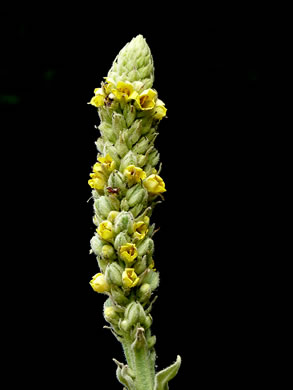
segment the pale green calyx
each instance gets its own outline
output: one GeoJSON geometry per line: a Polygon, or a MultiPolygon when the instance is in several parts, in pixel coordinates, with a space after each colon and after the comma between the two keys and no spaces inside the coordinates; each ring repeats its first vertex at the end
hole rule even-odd
{"type": "Polygon", "coordinates": [[[117,377],[126,390],[167,390],[169,381],[177,374],[181,361],[179,356],[175,363],[166,369],[156,373],[155,367],[156,357],[155,347],[156,339],[151,330],[153,320],[151,314],[153,304],[157,297],[153,295],[160,281],[153,237],[156,226],[150,221],[154,207],[164,199],[165,183],[160,174],[161,166],[158,167],[160,155],[155,146],[160,121],[166,116],[166,109],[156,90],[152,89],[154,78],[154,69],[152,55],[143,35],[138,35],[121,50],[107,76],[94,91],[94,95],[89,103],[98,109],[100,123],[98,127],[100,134],[96,142],[98,151],[97,160],[92,167],[88,183],[92,189],[94,215],[93,221],[96,226],[96,232],[91,240],[91,253],[95,254],[100,271],[95,275],[90,283],[93,290],[108,297],[104,305],[104,317],[109,325],[108,327],[121,343],[127,360],[127,366],[115,360],[117,367],[117,377]]]}
{"type": "Polygon", "coordinates": [[[152,87],[154,80],[154,70],[152,54],[146,41],[142,35],[139,35],[132,39],[118,54],[108,74],[108,77],[113,79],[116,83],[119,81],[128,81],[134,83],[140,88],[137,89],[147,89],[152,87]]]}

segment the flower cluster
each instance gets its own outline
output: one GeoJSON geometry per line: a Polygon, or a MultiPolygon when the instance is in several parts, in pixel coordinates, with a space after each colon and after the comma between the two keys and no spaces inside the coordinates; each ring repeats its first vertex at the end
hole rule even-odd
{"type": "Polygon", "coordinates": [[[95,254],[101,271],[92,277],[90,284],[94,291],[108,295],[104,308],[104,316],[114,334],[125,345],[130,342],[135,344],[138,332],[143,329],[147,345],[148,357],[154,366],[155,356],[154,347],[155,339],[150,330],[152,319],[150,312],[152,305],[151,297],[159,282],[159,273],[155,268],[153,235],[156,227],[150,220],[153,209],[166,190],[164,181],[160,174],[161,167],[157,168],[160,156],[154,145],[160,120],[166,116],[165,104],[159,99],[156,91],[152,89],[153,77],[153,64],[149,49],[142,36],[134,39],[121,51],[100,88],[96,88],[90,104],[97,108],[101,123],[98,127],[101,135],[96,142],[98,151],[97,162],[93,165],[89,181],[94,201],[94,214],[93,221],[96,226],[96,231],[91,241],[91,252],[95,254]],[[135,61],[135,66],[128,59],[135,61]]]}
{"type": "Polygon", "coordinates": [[[158,99],[157,92],[153,89],[149,88],[139,93],[140,90],[143,86],[139,83],[133,84],[129,82],[119,81],[115,86],[115,81],[109,77],[105,77],[105,82],[103,82],[101,87],[94,90],[94,95],[89,103],[90,104],[98,108],[106,105],[110,105],[114,100],[123,104],[124,103],[133,102],[136,108],[141,111],[152,110],[153,118],[159,120],[166,116],[167,110],[163,101],[158,99]]]}
{"type": "Polygon", "coordinates": [[[98,150],[97,162],[93,165],[88,182],[93,191],[94,205],[94,216],[93,220],[97,227],[96,232],[91,241],[91,250],[97,257],[100,272],[95,275],[90,283],[94,291],[108,295],[104,313],[105,318],[120,337],[131,328],[127,324],[126,308],[134,302],[140,307],[141,319],[132,323],[134,330],[139,325],[152,323],[150,315],[145,313],[144,308],[151,304],[150,298],[159,281],[159,275],[154,266],[154,247],[153,236],[155,225],[149,222],[157,197],[161,197],[166,190],[164,181],[155,167],[159,164],[159,154],[154,145],[160,120],[167,115],[165,105],[159,98],[156,91],[151,88],[144,89],[144,83],[138,80],[128,82],[106,76],[100,88],[96,88],[90,104],[97,107],[101,122],[99,129],[101,134],[96,143],[98,150]]]}

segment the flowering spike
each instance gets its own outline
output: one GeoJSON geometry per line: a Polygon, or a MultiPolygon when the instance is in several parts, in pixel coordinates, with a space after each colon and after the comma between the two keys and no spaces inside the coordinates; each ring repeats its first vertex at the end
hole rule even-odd
{"type": "Polygon", "coordinates": [[[129,390],[166,390],[170,379],[177,373],[180,363],[178,359],[175,364],[155,375],[155,348],[156,338],[151,332],[152,318],[150,313],[155,299],[152,295],[159,285],[159,273],[155,267],[154,253],[155,245],[153,240],[154,226],[150,220],[154,206],[162,201],[166,187],[158,166],[160,155],[155,146],[159,123],[166,115],[167,110],[163,101],[158,98],[158,93],[153,89],[154,73],[153,59],[149,48],[142,35],[138,35],[122,49],[116,58],[107,76],[98,88],[94,88],[94,95],[89,103],[97,109],[101,122],[98,127],[101,135],[96,142],[98,153],[97,160],[92,168],[89,183],[94,201],[94,222],[97,227],[95,235],[91,240],[91,253],[95,254],[101,272],[96,273],[90,283],[94,291],[109,296],[104,305],[104,318],[111,325],[109,329],[122,344],[128,365],[117,362],[117,378],[129,390]]]}

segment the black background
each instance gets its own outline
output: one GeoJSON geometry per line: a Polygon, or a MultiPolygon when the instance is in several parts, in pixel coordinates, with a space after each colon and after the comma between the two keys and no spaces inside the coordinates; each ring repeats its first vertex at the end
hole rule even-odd
{"type": "Polygon", "coordinates": [[[258,302],[254,302],[253,242],[257,240],[258,215],[254,213],[254,230],[250,226],[255,199],[258,175],[255,171],[259,141],[261,137],[257,112],[260,105],[260,93],[262,33],[249,22],[243,26],[209,23],[199,26],[190,15],[183,14],[171,19],[164,14],[153,12],[150,18],[114,15],[112,10],[89,11],[85,14],[51,15],[44,11],[29,17],[7,17],[1,25],[2,48],[1,77],[2,158],[4,166],[2,176],[6,186],[3,195],[10,203],[6,233],[9,249],[3,280],[10,286],[6,290],[9,326],[13,333],[7,333],[7,362],[18,369],[19,375],[12,375],[12,379],[34,384],[59,385],[119,389],[112,357],[124,361],[120,345],[103,325],[102,308],[104,297],[93,292],[88,282],[98,270],[94,255],[89,255],[89,241],[93,234],[91,193],[87,182],[89,173],[96,158],[95,140],[99,135],[94,127],[99,121],[95,108],[87,104],[120,49],[137,34],[143,34],[151,48],[155,65],[155,87],[168,109],[168,118],[161,122],[157,143],[163,166],[161,174],[166,182],[167,190],[164,203],[157,206],[153,218],[160,230],[155,237],[155,261],[162,278],[158,291],[159,298],[153,309],[153,331],[157,336],[158,369],[164,368],[180,354],[183,360],[179,375],[170,383],[170,388],[179,388],[186,381],[203,390],[219,382],[229,388],[247,385],[258,368],[258,302]]]}

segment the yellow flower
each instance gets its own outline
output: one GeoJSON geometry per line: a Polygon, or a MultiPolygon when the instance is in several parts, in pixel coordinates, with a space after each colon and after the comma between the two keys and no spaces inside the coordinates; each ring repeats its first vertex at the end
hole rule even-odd
{"type": "Polygon", "coordinates": [[[167,110],[163,101],[159,99],[158,99],[155,106],[155,110],[154,119],[156,119],[161,120],[164,116],[165,118],[166,114],[167,110]]]}
{"type": "MultiPolygon", "coordinates": [[[[109,154],[108,154],[104,157],[100,156],[98,159],[99,162],[103,164],[103,165],[109,173],[113,171],[114,170],[116,165],[115,162],[109,154]]],[[[96,164],[98,164],[97,162],[96,164]]]]}
{"type": "Polygon", "coordinates": [[[114,232],[113,231],[113,226],[111,222],[106,220],[100,223],[98,229],[97,227],[97,231],[101,238],[106,241],[111,241],[111,240],[113,237],[114,232]]]}
{"type": "Polygon", "coordinates": [[[103,84],[103,89],[107,95],[111,93],[115,86],[115,81],[113,79],[106,77],[103,78],[106,80],[103,84]]]}
{"type": "Polygon", "coordinates": [[[95,172],[90,174],[91,179],[88,182],[91,188],[98,190],[102,190],[104,187],[106,183],[106,181],[104,175],[100,172],[95,172]]]}
{"type": "Polygon", "coordinates": [[[163,180],[160,176],[155,174],[152,174],[146,178],[143,183],[148,192],[152,194],[157,194],[162,193],[166,191],[165,186],[165,184],[163,180]]]}
{"type": "Polygon", "coordinates": [[[151,89],[148,89],[144,91],[138,96],[137,96],[136,100],[137,106],[138,104],[139,109],[144,110],[149,110],[154,108],[155,104],[155,100],[157,96],[157,92],[151,89]]]}
{"type": "Polygon", "coordinates": [[[137,277],[136,273],[135,273],[133,268],[126,268],[122,274],[122,282],[124,287],[126,288],[130,288],[134,287],[138,284],[139,280],[139,277],[137,277]]]}
{"type": "Polygon", "coordinates": [[[119,100],[125,99],[124,100],[127,102],[132,99],[134,100],[137,98],[138,94],[134,89],[133,85],[132,84],[127,82],[119,81],[117,84],[116,89],[113,89],[112,92],[115,97],[119,100]]]}
{"type": "Polygon", "coordinates": [[[95,96],[91,99],[92,100],[88,103],[96,107],[100,107],[103,106],[105,97],[106,97],[102,88],[97,88],[94,90],[95,96]]]}
{"type": "Polygon", "coordinates": [[[109,291],[109,286],[106,280],[105,275],[101,273],[97,273],[97,274],[93,276],[92,281],[91,279],[90,284],[94,291],[101,293],[103,293],[109,291]]]}
{"type": "Polygon", "coordinates": [[[133,236],[141,240],[143,239],[148,231],[149,221],[149,217],[145,216],[143,221],[134,222],[134,231],[133,236]]]}
{"type": "Polygon", "coordinates": [[[133,263],[138,255],[137,249],[135,245],[131,243],[127,243],[127,244],[121,246],[120,249],[120,255],[123,260],[128,264],[131,265],[129,264],[133,263]]]}
{"type": "Polygon", "coordinates": [[[128,184],[131,185],[138,183],[140,180],[144,180],[146,177],[146,173],[140,168],[133,165],[130,165],[126,167],[123,173],[127,177],[128,181],[128,184]]]}

